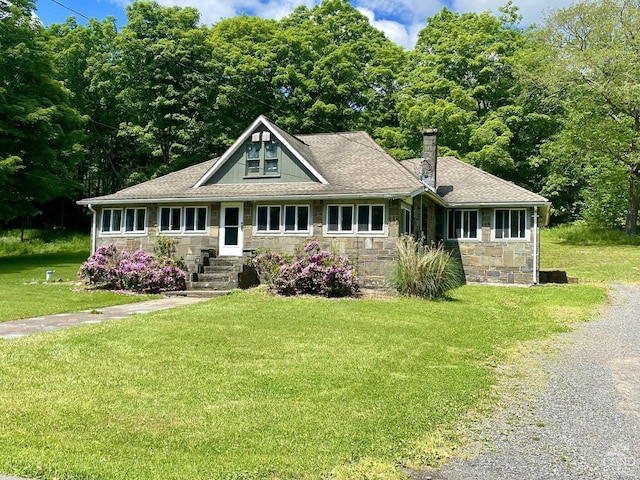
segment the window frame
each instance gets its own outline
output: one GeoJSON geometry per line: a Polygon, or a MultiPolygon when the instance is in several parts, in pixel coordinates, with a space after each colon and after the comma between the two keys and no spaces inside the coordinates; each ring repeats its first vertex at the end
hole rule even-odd
{"type": "Polygon", "coordinates": [[[160,206],[158,209],[158,218],[157,229],[159,234],[168,235],[198,235],[207,234],[209,230],[209,206],[197,205],[183,205],[179,206],[160,206]],[[187,229],[187,209],[194,209],[194,225],[193,229],[187,229]],[[198,212],[204,209],[204,229],[197,229],[198,223],[198,212]],[[163,229],[163,210],[169,210],[168,229],[163,229]],[[174,212],[179,212],[179,228],[172,230],[174,212]]]}
{"type": "Polygon", "coordinates": [[[361,203],[329,203],[324,206],[323,229],[323,236],[328,237],[354,236],[365,237],[387,237],[389,233],[389,217],[389,205],[386,203],[372,202],[365,202],[361,203]],[[372,210],[377,207],[382,207],[382,230],[370,230],[372,223],[372,210]],[[367,207],[368,215],[367,230],[360,230],[359,217],[361,213],[361,207],[367,207]],[[332,208],[338,208],[338,229],[331,229],[330,220],[330,213],[332,208]],[[344,208],[351,208],[351,224],[349,229],[344,229],[344,208]]]}
{"type": "Polygon", "coordinates": [[[259,235],[264,234],[276,234],[282,232],[282,205],[265,204],[257,205],[256,208],[254,229],[255,233],[259,235]],[[265,228],[260,230],[260,225],[259,218],[261,208],[266,210],[265,228]],[[274,208],[278,208],[278,229],[273,229],[273,220],[272,216],[274,208]]]}
{"type": "Polygon", "coordinates": [[[278,177],[281,175],[281,147],[278,141],[272,140],[259,140],[252,140],[245,145],[245,171],[244,178],[250,179],[253,178],[278,177]],[[251,151],[257,149],[257,156],[250,156],[251,151]],[[268,152],[267,145],[273,146],[273,151],[268,152]],[[272,171],[268,171],[270,166],[275,167],[272,171]]]}
{"type": "Polygon", "coordinates": [[[284,234],[309,234],[311,231],[312,220],[311,213],[311,209],[310,205],[304,204],[285,204],[283,208],[282,227],[284,234]],[[287,208],[294,208],[294,229],[290,230],[287,229],[287,208]],[[302,229],[298,228],[299,226],[300,209],[307,209],[307,217],[306,228],[302,229]]]}
{"type": "Polygon", "coordinates": [[[147,207],[135,206],[137,207],[129,207],[103,208],[100,215],[100,222],[99,235],[142,235],[147,233],[147,207]],[[133,223],[131,231],[128,228],[128,216],[129,212],[133,212],[133,223]],[[106,212],[109,212],[109,229],[106,231],[104,222],[106,212]],[[117,227],[114,224],[114,212],[118,212],[119,216],[119,221],[117,227]],[[139,219],[142,215],[142,228],[137,228],[140,222],[139,219]]]}
{"type": "Polygon", "coordinates": [[[309,235],[312,231],[312,209],[310,204],[260,204],[255,206],[255,210],[253,231],[254,235],[309,235]],[[295,230],[288,230],[286,224],[288,208],[295,208],[295,230]],[[307,220],[306,229],[303,230],[297,229],[300,209],[307,209],[307,220]],[[260,229],[260,222],[259,218],[261,209],[266,209],[266,216],[265,223],[266,229],[260,229]],[[278,216],[278,229],[273,229],[273,209],[279,209],[278,216]]]}
{"type": "Polygon", "coordinates": [[[527,207],[517,207],[515,208],[497,208],[493,210],[492,219],[492,240],[501,241],[529,241],[529,215],[527,207]],[[504,236],[498,236],[498,230],[497,226],[498,222],[498,212],[508,212],[507,224],[500,230],[509,232],[504,236]],[[512,228],[513,224],[513,220],[512,216],[515,211],[521,216],[518,220],[518,227],[523,227],[522,236],[513,236],[512,228]],[[524,225],[520,225],[522,221],[524,225]]]}
{"type": "Polygon", "coordinates": [[[466,241],[480,241],[482,236],[481,217],[481,213],[479,209],[451,209],[447,211],[447,225],[446,230],[447,236],[447,240],[466,241]],[[467,215],[471,216],[472,212],[476,214],[475,236],[464,236],[464,230],[465,216],[467,215]],[[461,216],[461,228],[463,235],[459,237],[455,234],[455,217],[454,220],[454,235],[451,234],[451,215],[454,215],[459,212],[461,216]]]}
{"type": "Polygon", "coordinates": [[[356,217],[355,221],[356,227],[356,233],[361,234],[385,234],[385,228],[387,223],[386,218],[386,209],[384,204],[358,204],[356,207],[356,217]],[[381,229],[373,229],[373,209],[377,207],[382,208],[382,214],[381,229]],[[368,210],[367,219],[367,229],[360,229],[361,222],[360,218],[361,212],[361,208],[365,208],[368,210]]]}
{"type": "Polygon", "coordinates": [[[327,204],[325,210],[326,217],[325,226],[325,230],[326,234],[338,235],[345,234],[347,235],[356,233],[355,220],[356,214],[355,216],[356,210],[355,205],[351,204],[327,204]],[[329,210],[332,208],[338,208],[337,229],[335,230],[330,229],[330,225],[329,221],[330,217],[329,210]],[[351,216],[350,229],[344,229],[344,209],[351,208],[351,216]]]}

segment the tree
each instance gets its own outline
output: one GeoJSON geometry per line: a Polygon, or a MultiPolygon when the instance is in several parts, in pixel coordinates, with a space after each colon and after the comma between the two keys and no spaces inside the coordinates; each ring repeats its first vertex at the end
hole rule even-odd
{"type": "Polygon", "coordinates": [[[133,176],[126,183],[135,182],[205,160],[209,154],[205,133],[209,127],[209,85],[211,81],[205,70],[209,53],[207,49],[208,27],[198,26],[199,14],[195,8],[164,7],[153,1],[137,1],[126,7],[128,22],[116,40],[117,55],[113,63],[119,92],[115,100],[127,110],[131,119],[119,125],[119,137],[134,143],[137,155],[135,164],[130,165],[129,174],[133,176]]]}
{"type": "Polygon", "coordinates": [[[567,8],[555,10],[548,18],[539,38],[547,47],[537,72],[540,81],[554,89],[570,115],[559,142],[569,137],[581,154],[600,163],[599,170],[606,171],[607,164],[616,170],[621,167],[626,171],[627,203],[625,222],[626,232],[630,235],[637,234],[638,211],[640,207],[640,35],[640,0],[586,0],[567,8]]]}
{"type": "Polygon", "coordinates": [[[82,119],[70,105],[69,93],[62,84],[54,79],[55,72],[45,30],[33,17],[34,2],[30,0],[16,0],[11,2],[0,2],[0,182],[0,220],[29,217],[38,213],[38,205],[59,196],[68,195],[78,188],[71,173],[80,158],[81,150],[78,144],[81,136],[82,119]]]}
{"type": "Polygon", "coordinates": [[[289,16],[281,20],[275,41],[276,56],[274,60],[275,72],[272,82],[277,101],[274,118],[284,128],[299,132],[340,131],[363,129],[372,132],[378,127],[390,124],[397,124],[393,94],[397,86],[397,75],[404,63],[405,55],[402,49],[395,45],[369,23],[368,19],[345,0],[323,0],[321,4],[310,9],[303,6],[299,7],[289,16]]]}
{"type": "Polygon", "coordinates": [[[110,17],[102,21],[90,19],[85,26],[78,24],[74,18],[70,18],[63,24],[54,24],[49,27],[52,48],[58,77],[72,93],[71,98],[72,106],[86,118],[86,132],[83,144],[86,153],[77,170],[77,179],[83,186],[83,196],[94,196],[113,192],[124,185],[122,174],[127,171],[126,165],[132,145],[119,137],[119,125],[128,121],[128,112],[116,99],[119,92],[114,65],[117,54],[116,39],[118,34],[114,18],[110,17]]]}
{"type": "Polygon", "coordinates": [[[388,147],[395,141],[397,151],[407,156],[421,155],[421,130],[436,127],[439,131],[439,145],[443,154],[451,154],[493,173],[535,189],[528,181],[530,171],[529,158],[536,153],[540,141],[555,131],[554,112],[542,109],[536,99],[524,91],[514,68],[520,55],[532,46],[528,34],[516,26],[520,19],[515,8],[509,2],[498,19],[489,13],[454,13],[445,8],[427,20],[427,25],[420,31],[416,47],[411,53],[398,96],[398,109],[402,134],[390,140],[388,147]]]}

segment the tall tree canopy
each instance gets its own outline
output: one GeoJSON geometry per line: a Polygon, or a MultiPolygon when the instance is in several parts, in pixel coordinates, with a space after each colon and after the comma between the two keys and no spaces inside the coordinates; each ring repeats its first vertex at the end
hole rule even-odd
{"type": "MultiPolygon", "coordinates": [[[[539,80],[554,90],[567,112],[563,130],[553,145],[548,147],[546,151],[555,172],[559,172],[578,157],[593,175],[585,179],[587,186],[584,191],[583,200],[587,201],[592,210],[617,208],[601,183],[608,183],[609,188],[627,188],[625,222],[627,234],[637,234],[638,210],[640,206],[640,35],[640,0],[586,0],[567,8],[553,11],[540,34],[542,42],[548,47],[539,58],[537,76],[539,80]],[[627,174],[620,178],[621,170],[627,174]]],[[[609,210],[606,218],[615,219],[617,215],[609,210]]]]}
{"type": "Polygon", "coordinates": [[[54,68],[45,30],[32,16],[34,5],[32,0],[15,0],[11,2],[0,2],[0,220],[32,216],[38,212],[38,205],[58,196],[70,195],[77,186],[72,180],[70,173],[77,161],[80,148],[77,143],[82,125],[81,118],[69,104],[69,93],[62,84],[54,79],[54,68]]]}
{"type": "Polygon", "coordinates": [[[514,71],[514,65],[519,54],[530,47],[529,36],[516,26],[519,19],[516,8],[509,3],[502,9],[503,15],[499,19],[488,13],[453,13],[446,8],[427,20],[427,24],[421,32],[402,81],[403,87],[398,96],[398,109],[403,137],[389,137],[387,146],[392,148],[394,143],[404,138],[404,144],[395,144],[397,156],[419,155],[421,147],[421,131],[426,128],[438,128],[441,151],[458,157],[484,169],[535,189],[528,181],[530,172],[529,157],[536,153],[540,140],[549,136],[557,126],[552,112],[542,109],[536,99],[526,95],[514,71]]]}

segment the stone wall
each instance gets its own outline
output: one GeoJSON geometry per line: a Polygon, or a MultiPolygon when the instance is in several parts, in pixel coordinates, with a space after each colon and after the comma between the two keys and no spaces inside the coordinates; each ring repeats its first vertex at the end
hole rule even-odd
{"type": "Polygon", "coordinates": [[[376,236],[353,235],[345,236],[323,236],[323,225],[324,205],[323,201],[315,201],[312,206],[313,214],[313,231],[311,235],[254,235],[252,225],[253,216],[251,204],[245,204],[245,249],[250,250],[268,249],[288,254],[292,254],[299,250],[312,239],[318,240],[322,249],[332,249],[348,258],[356,265],[359,279],[360,286],[366,288],[381,288],[387,285],[389,277],[394,265],[396,248],[395,244],[399,230],[400,201],[387,202],[388,227],[388,236],[376,236]]]}
{"type": "Polygon", "coordinates": [[[533,240],[491,241],[491,218],[492,210],[484,208],[481,212],[482,222],[482,233],[480,241],[448,241],[447,246],[461,259],[464,269],[466,281],[470,283],[523,284],[527,285],[534,283],[533,277],[534,273],[533,240]]]}
{"type": "MultiPolygon", "coordinates": [[[[312,239],[317,239],[323,249],[335,249],[338,253],[347,257],[356,265],[361,288],[381,288],[385,286],[394,265],[396,248],[395,244],[399,230],[400,201],[387,202],[388,235],[384,237],[355,235],[343,236],[323,236],[323,227],[324,203],[316,200],[312,205],[313,219],[313,230],[311,235],[254,235],[253,226],[255,215],[253,203],[245,202],[243,220],[244,254],[249,255],[256,250],[265,249],[291,254],[299,250],[312,239]]],[[[210,204],[210,222],[208,235],[166,235],[176,241],[177,256],[184,259],[191,272],[196,272],[196,260],[201,254],[201,250],[218,250],[218,239],[220,219],[220,203],[210,204]]],[[[157,234],[157,206],[148,206],[148,233],[144,235],[121,236],[98,234],[97,246],[114,243],[119,250],[135,251],[140,248],[149,253],[153,252],[157,234]]]]}

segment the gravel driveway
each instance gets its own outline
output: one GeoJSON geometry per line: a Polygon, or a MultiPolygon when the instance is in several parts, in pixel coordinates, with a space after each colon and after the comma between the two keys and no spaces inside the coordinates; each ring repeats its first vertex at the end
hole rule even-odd
{"type": "Polygon", "coordinates": [[[437,472],[416,472],[413,477],[417,480],[429,479],[466,480],[474,479],[493,480],[514,480],[535,479],[556,480],[591,479],[620,480],[640,478],[640,286],[613,285],[611,304],[602,308],[600,319],[580,325],[573,331],[560,337],[561,347],[555,354],[546,356],[542,366],[546,374],[546,380],[540,389],[531,388],[524,408],[521,399],[481,427],[480,435],[487,439],[482,454],[465,459],[456,459],[437,472]]]}

